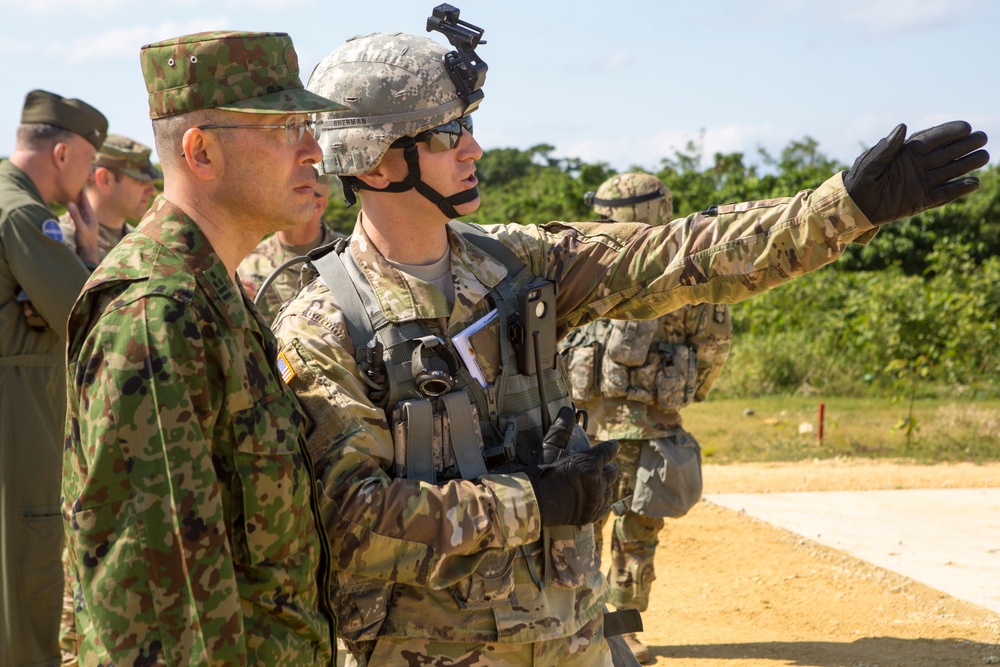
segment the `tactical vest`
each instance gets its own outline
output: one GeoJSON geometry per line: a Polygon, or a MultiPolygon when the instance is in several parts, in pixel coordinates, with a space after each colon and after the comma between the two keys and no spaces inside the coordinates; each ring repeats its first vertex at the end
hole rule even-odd
{"type": "MultiPolygon", "coordinates": [[[[500,242],[463,223],[452,222],[452,226],[467,240],[506,266],[507,274],[486,296],[495,309],[499,328],[500,374],[493,384],[484,388],[461,361],[455,350],[420,321],[395,324],[386,319],[368,282],[341,240],[311,258],[314,266],[340,306],[355,344],[355,360],[369,389],[369,399],[384,410],[389,421],[395,445],[394,476],[433,483],[453,479],[473,479],[487,473],[512,473],[536,463],[542,436],[542,414],[536,376],[520,373],[512,333],[517,328],[518,292],[538,280],[517,257],[500,242]]],[[[549,414],[554,416],[562,406],[572,405],[564,376],[558,366],[541,372],[549,414]]],[[[579,428],[569,450],[589,448],[589,440],[579,428]]]]}
{"type": "Polygon", "coordinates": [[[659,323],[655,320],[615,320],[601,319],[571,332],[560,345],[560,356],[569,377],[572,400],[587,403],[603,398],[618,398],[658,406],[663,409],[677,411],[693,402],[698,382],[698,364],[696,350],[688,344],[663,342],[659,334],[659,323]]]}
{"type": "MultiPolygon", "coordinates": [[[[334,297],[346,320],[349,335],[355,344],[355,359],[372,402],[386,412],[396,449],[391,476],[440,483],[452,479],[473,479],[486,473],[513,473],[537,463],[543,432],[538,377],[520,372],[517,351],[518,292],[538,280],[509,249],[472,226],[452,221],[451,229],[504,265],[508,274],[485,296],[495,311],[499,334],[471,340],[473,345],[499,345],[500,372],[492,384],[484,388],[449,345],[419,321],[394,324],[385,319],[373,290],[342,240],[309,254],[314,267],[334,297]]],[[[578,588],[593,589],[603,580],[596,567],[593,525],[543,528],[541,540],[519,548],[491,550],[471,576],[443,591],[456,603],[456,610],[491,612],[502,637],[538,621],[533,610],[510,601],[515,590],[514,559],[522,558],[537,591],[533,597],[535,606],[552,590],[552,613],[580,614],[578,588]]],[[[353,649],[376,639],[391,606],[393,583],[373,580],[357,580],[335,592],[341,615],[339,631],[353,649]]],[[[572,405],[568,386],[559,364],[540,373],[549,414],[554,416],[561,407],[572,405]]],[[[641,629],[641,621],[625,612],[605,614],[605,637],[641,629]]],[[[589,449],[590,440],[579,424],[567,451],[589,449]]]]}

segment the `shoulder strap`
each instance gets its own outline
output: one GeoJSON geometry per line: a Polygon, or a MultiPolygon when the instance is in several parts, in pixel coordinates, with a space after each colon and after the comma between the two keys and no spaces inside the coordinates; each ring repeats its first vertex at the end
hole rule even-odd
{"type": "Polygon", "coordinates": [[[340,239],[330,244],[310,253],[312,264],[324,284],[336,298],[338,306],[344,315],[349,334],[356,348],[362,347],[370,343],[375,335],[375,329],[363,296],[348,269],[347,262],[353,263],[353,258],[345,250],[348,244],[348,239],[340,239]]]}
{"type": "Polygon", "coordinates": [[[517,275],[522,269],[526,268],[524,264],[510,249],[505,246],[496,238],[485,233],[479,226],[455,220],[450,223],[455,231],[468,241],[482,250],[505,266],[509,273],[510,277],[517,275]]]}

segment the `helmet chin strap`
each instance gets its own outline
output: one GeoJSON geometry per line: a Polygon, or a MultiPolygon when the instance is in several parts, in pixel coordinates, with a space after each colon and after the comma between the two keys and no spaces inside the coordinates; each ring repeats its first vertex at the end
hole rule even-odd
{"type": "MultiPolygon", "coordinates": [[[[414,189],[424,197],[433,203],[448,217],[452,219],[461,217],[454,207],[474,200],[480,196],[476,187],[445,197],[420,179],[421,173],[416,142],[411,138],[403,148],[404,152],[404,158],[408,167],[408,176],[402,181],[392,182],[383,188],[376,188],[368,185],[356,177],[350,177],[350,183],[345,182],[345,186],[351,186],[355,188],[381,192],[404,192],[414,189]]],[[[353,192],[348,200],[348,206],[353,205],[353,192]]],[[[349,187],[345,187],[345,198],[349,191],[349,187]]]]}

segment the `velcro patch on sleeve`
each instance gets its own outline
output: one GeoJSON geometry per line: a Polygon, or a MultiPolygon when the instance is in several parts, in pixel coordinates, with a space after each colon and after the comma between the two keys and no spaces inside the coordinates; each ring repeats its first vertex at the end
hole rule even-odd
{"type": "Polygon", "coordinates": [[[295,373],[284,354],[284,351],[278,354],[276,363],[277,369],[281,378],[286,384],[290,384],[292,380],[296,377],[295,373]]]}

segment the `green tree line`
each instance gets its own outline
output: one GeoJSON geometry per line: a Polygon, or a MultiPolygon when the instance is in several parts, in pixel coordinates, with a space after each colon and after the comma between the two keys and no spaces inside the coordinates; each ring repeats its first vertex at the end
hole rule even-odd
{"type": "MultiPolygon", "coordinates": [[[[979,172],[981,190],[956,202],[884,227],[867,246],[855,245],[829,267],[733,307],[735,333],[732,356],[717,387],[717,395],[741,396],[815,391],[838,395],[957,395],[991,398],[1000,395],[1000,177],[996,164],[979,172]]],[[[787,196],[818,185],[846,166],[824,155],[812,137],[790,142],[777,156],[761,149],[752,162],[742,153],[716,154],[707,160],[697,141],[662,161],[656,175],[672,189],[677,218],[717,204],[787,196]]],[[[584,203],[584,196],[616,172],[609,165],[553,156],[554,147],[542,144],[525,150],[510,148],[488,150],[476,166],[484,205],[466,221],[482,224],[508,223],[539,224],[553,220],[592,220],[595,215],[584,203]]],[[[353,228],[357,209],[345,210],[342,201],[333,201],[327,215],[336,228],[347,233],[353,228]]]]}

